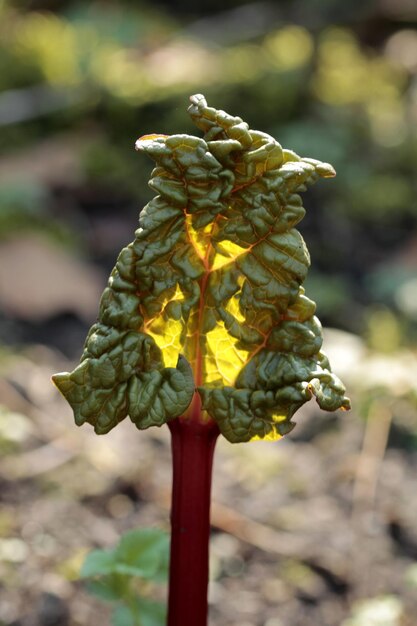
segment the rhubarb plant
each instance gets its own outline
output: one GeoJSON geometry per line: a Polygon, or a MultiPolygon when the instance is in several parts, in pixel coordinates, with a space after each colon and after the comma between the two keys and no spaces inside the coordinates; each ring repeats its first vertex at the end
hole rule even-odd
{"type": "Polygon", "coordinates": [[[208,106],[203,95],[192,96],[189,114],[204,136],[150,134],[139,138],[135,147],[156,162],[149,185],[157,194],[141,212],[134,241],[121,251],[101,300],[98,319],[89,332],[80,363],[73,372],[56,374],[52,379],[73,408],[77,425],[89,422],[98,434],[105,434],[128,416],[139,429],[168,424],[172,435],[174,473],[173,486],[169,614],[169,626],[203,626],[206,622],[207,552],[212,454],[219,431],[230,443],[279,439],[292,430],[294,412],[314,396],[322,410],[349,409],[343,384],[332,372],[322,348],[322,330],[315,313],[315,303],[305,295],[303,284],[311,260],[303,238],[295,227],[306,214],[299,193],[318,180],[335,176],[332,165],[294,154],[264,132],[251,130],[244,120],[208,106]]]}

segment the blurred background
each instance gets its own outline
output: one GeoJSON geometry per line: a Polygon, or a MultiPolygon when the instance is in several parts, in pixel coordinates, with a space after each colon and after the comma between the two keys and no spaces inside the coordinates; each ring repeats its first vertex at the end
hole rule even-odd
{"type": "Polygon", "coordinates": [[[153,165],[133,150],[135,139],[144,133],[196,133],[186,111],[190,94],[203,92],[211,105],[242,117],[252,128],[266,131],[297,153],[333,163],[338,177],[318,184],[305,195],[307,215],[300,226],[314,263],[306,285],[326,329],[325,345],[334,369],[347,385],[354,409],[348,414],[327,415],[309,405],[302,411],[294,432],[280,444],[218,445],[215,470],[210,598],[211,626],[414,626],[417,606],[417,8],[415,0],[296,0],[268,1],[172,0],[163,2],[43,0],[0,0],[0,624],[18,626],[78,626],[109,622],[109,606],[89,596],[77,576],[85,555],[92,548],[113,546],[125,529],[149,525],[169,529],[170,452],[166,429],[137,433],[125,422],[104,438],[96,437],[89,428],[75,429],[70,409],[49,382],[52,373],[73,368],[79,357],[87,330],[96,317],[99,297],[119,250],[133,238],[139,211],[153,195],[146,185],[153,165]]]}

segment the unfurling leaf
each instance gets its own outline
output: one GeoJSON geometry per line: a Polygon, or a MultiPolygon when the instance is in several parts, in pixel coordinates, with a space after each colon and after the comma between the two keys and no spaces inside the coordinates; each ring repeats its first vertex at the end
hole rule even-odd
{"type": "Polygon", "coordinates": [[[201,409],[202,420],[214,419],[229,442],[278,438],[292,430],[292,414],[313,395],[322,409],[350,408],[343,384],[333,373],[321,349],[322,338],[320,322],[314,316],[315,304],[305,296],[302,285],[311,261],[303,239],[295,227],[305,213],[299,193],[309,184],[335,174],[331,165],[297,155],[263,132],[253,131],[239,118],[207,106],[203,95],[192,96],[189,114],[205,138],[184,135],[146,135],[138,140],[136,147],[157,162],[149,185],[159,194],[142,210],[134,241],[121,252],[101,300],[99,319],[88,335],[80,364],[73,372],[54,375],[55,383],[74,409],[77,424],[90,422],[98,434],[107,432],[128,415],[140,430],[181,416],[185,420],[201,409]]]}

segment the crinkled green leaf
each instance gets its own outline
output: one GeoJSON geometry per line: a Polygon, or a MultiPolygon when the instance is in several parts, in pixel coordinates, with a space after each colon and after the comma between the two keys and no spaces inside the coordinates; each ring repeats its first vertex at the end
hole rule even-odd
{"type": "Polygon", "coordinates": [[[139,429],[162,424],[181,415],[186,419],[198,404],[198,394],[207,417],[217,421],[224,436],[233,442],[262,438],[276,439],[291,430],[293,413],[313,395],[324,410],[350,407],[342,383],[331,372],[329,363],[321,351],[322,336],[320,324],[314,316],[315,304],[304,295],[303,284],[311,260],[302,237],[295,227],[306,214],[299,193],[319,178],[335,176],[331,165],[296,155],[265,133],[251,130],[241,119],[207,106],[204,96],[192,96],[189,112],[204,138],[185,135],[146,135],[136,145],[156,162],[150,185],[158,194],[142,211],[134,241],[122,250],[101,301],[98,322],[90,331],[80,365],[71,373],[56,374],[54,381],[73,407],[77,424],[90,422],[98,433],[107,432],[128,414],[139,429]]]}

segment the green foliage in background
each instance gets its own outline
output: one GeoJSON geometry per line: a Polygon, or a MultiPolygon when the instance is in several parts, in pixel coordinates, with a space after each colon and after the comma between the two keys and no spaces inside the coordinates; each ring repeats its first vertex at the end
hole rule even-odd
{"type": "Polygon", "coordinates": [[[24,183],[17,181],[0,185],[0,240],[9,236],[24,232],[39,232],[67,246],[77,245],[78,241],[76,235],[71,228],[58,219],[52,219],[47,210],[49,199],[47,189],[41,185],[31,181],[24,183]]]}
{"type": "Polygon", "coordinates": [[[118,544],[114,549],[100,550],[95,550],[88,554],[82,567],[80,577],[87,581],[87,591],[100,598],[113,604],[112,621],[112,626],[161,626],[165,623],[166,609],[164,604],[151,599],[150,595],[153,585],[165,583],[168,575],[169,538],[166,532],[153,528],[144,528],[137,530],[129,531],[122,536],[118,544]]]}

